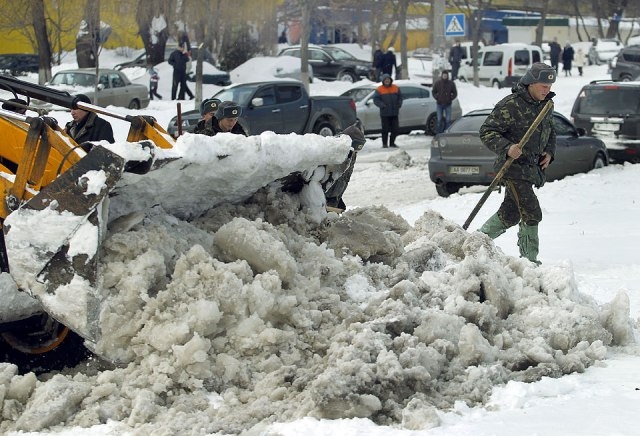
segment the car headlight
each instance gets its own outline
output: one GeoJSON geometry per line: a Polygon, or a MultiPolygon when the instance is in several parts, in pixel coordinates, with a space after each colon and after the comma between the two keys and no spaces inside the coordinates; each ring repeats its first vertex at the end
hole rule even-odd
{"type": "Polygon", "coordinates": [[[356,71],[360,74],[368,74],[368,73],[370,69],[368,67],[362,66],[358,66],[357,68],[356,66],[356,71]]]}
{"type": "Polygon", "coordinates": [[[438,138],[434,137],[432,140],[431,147],[435,149],[442,148],[444,148],[446,145],[446,140],[443,138],[438,138]]]}

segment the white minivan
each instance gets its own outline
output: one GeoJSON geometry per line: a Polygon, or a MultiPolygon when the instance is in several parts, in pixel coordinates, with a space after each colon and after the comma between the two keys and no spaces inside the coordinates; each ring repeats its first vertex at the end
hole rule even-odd
{"type": "MultiPolygon", "coordinates": [[[[480,84],[499,88],[508,87],[515,85],[531,66],[535,62],[543,62],[543,53],[540,47],[522,43],[505,43],[503,44],[482,47],[478,52],[477,59],[478,65],[478,75],[480,84]]],[[[473,82],[473,67],[472,60],[468,60],[463,63],[458,74],[459,79],[469,82],[473,82]]]]}

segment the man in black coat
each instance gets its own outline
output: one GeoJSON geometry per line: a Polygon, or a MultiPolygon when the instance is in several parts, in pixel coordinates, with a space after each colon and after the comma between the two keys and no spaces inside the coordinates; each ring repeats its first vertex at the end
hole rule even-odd
{"type": "Polygon", "coordinates": [[[185,43],[181,42],[178,49],[174,50],[169,57],[168,62],[173,68],[173,77],[171,95],[172,100],[175,100],[177,95],[179,100],[184,100],[185,94],[189,95],[190,99],[194,99],[194,96],[188,87],[186,82],[187,80],[187,64],[190,59],[185,43]],[[180,87],[179,92],[178,92],[178,86],[180,87]]]}
{"type": "MultiPolygon", "coordinates": [[[[71,111],[72,121],[66,124],[65,131],[77,144],[81,145],[84,150],[88,152],[92,147],[91,142],[105,140],[110,143],[114,143],[113,130],[109,122],[101,118],[95,113],[83,110],[75,106],[71,111]]],[[[81,94],[77,96],[77,101],[91,104],[91,100],[85,95],[81,94]]]]}
{"type": "Polygon", "coordinates": [[[393,71],[395,68],[396,75],[396,79],[398,75],[397,66],[397,61],[396,57],[394,53],[394,47],[389,47],[386,53],[382,57],[382,65],[381,69],[383,74],[387,74],[391,77],[393,77],[393,71]]]}
{"type": "Polygon", "coordinates": [[[558,73],[558,68],[561,55],[563,50],[559,43],[558,44],[556,36],[553,41],[549,43],[550,53],[550,59],[551,65],[558,73]]]}

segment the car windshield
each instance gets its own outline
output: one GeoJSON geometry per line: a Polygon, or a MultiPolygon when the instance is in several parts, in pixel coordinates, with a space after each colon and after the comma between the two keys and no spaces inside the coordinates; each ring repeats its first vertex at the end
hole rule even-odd
{"type": "Polygon", "coordinates": [[[373,90],[372,88],[368,87],[364,88],[354,88],[347,91],[342,94],[344,96],[351,97],[355,102],[359,102],[361,101],[369,95],[370,95],[373,90]]]}
{"type": "Polygon", "coordinates": [[[579,95],[579,105],[578,112],[587,115],[618,114],[623,113],[637,113],[640,105],[640,90],[620,87],[616,86],[592,89],[586,89],[579,95]]]}
{"type": "Polygon", "coordinates": [[[335,47],[323,47],[323,49],[331,55],[334,59],[338,61],[343,60],[356,60],[356,58],[349,53],[339,48],[335,47]]]}
{"type": "Polygon", "coordinates": [[[488,114],[481,114],[477,115],[467,115],[458,119],[450,126],[448,131],[451,133],[456,133],[473,132],[477,133],[484,122],[488,115],[488,114]]]}
{"type": "Polygon", "coordinates": [[[86,87],[93,87],[95,82],[95,75],[91,74],[83,73],[73,73],[59,73],[55,75],[52,79],[50,83],[52,85],[66,85],[86,87]]]}
{"type": "Polygon", "coordinates": [[[213,96],[221,101],[233,101],[242,106],[248,106],[249,100],[259,85],[250,85],[248,86],[244,85],[222,90],[213,96]]]}

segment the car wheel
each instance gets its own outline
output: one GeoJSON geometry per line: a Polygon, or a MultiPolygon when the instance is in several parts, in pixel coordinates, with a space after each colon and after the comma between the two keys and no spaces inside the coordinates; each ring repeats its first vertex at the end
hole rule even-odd
{"type": "Polygon", "coordinates": [[[502,87],[500,83],[497,79],[494,79],[492,83],[492,87],[494,88],[501,89],[502,87]]]}
{"type": "Polygon", "coordinates": [[[315,133],[321,136],[334,136],[336,132],[335,128],[334,127],[331,123],[325,121],[317,124],[314,129],[314,133],[315,133]]]}
{"type": "Polygon", "coordinates": [[[437,133],[437,115],[436,113],[432,113],[427,119],[425,129],[425,133],[426,135],[435,136],[437,133]]]}
{"type": "Polygon", "coordinates": [[[630,75],[625,73],[621,75],[619,80],[625,82],[631,81],[633,80],[631,76],[630,75]]]}
{"type": "Polygon", "coordinates": [[[128,108],[131,109],[135,110],[140,109],[140,103],[136,98],[129,103],[128,108]]]}
{"type": "Polygon", "coordinates": [[[436,183],[436,190],[439,196],[444,197],[448,197],[453,194],[457,193],[461,187],[461,185],[456,183],[446,183],[442,182],[440,183],[436,183]]]}
{"type": "Polygon", "coordinates": [[[592,169],[602,168],[608,165],[605,158],[602,154],[598,153],[595,158],[594,160],[592,169]]]}
{"type": "Polygon", "coordinates": [[[338,72],[337,78],[338,80],[352,83],[357,81],[357,77],[356,76],[353,72],[345,70],[338,72]]]}

